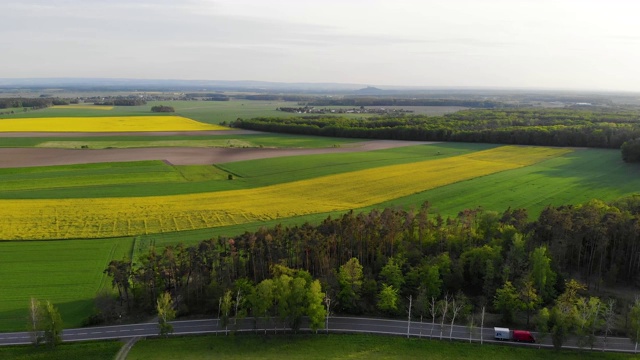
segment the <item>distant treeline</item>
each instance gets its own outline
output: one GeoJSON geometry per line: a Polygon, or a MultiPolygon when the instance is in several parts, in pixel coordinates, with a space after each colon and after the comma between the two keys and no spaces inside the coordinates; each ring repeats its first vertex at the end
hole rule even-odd
{"type": "Polygon", "coordinates": [[[229,101],[230,97],[226,95],[217,93],[188,93],[186,94],[185,95],[186,99],[190,100],[195,99],[199,99],[205,101],[229,101]]]}
{"type": "Polygon", "coordinates": [[[491,143],[549,146],[562,146],[608,148],[620,148],[624,142],[640,137],[640,113],[636,111],[616,110],[542,109],[519,109],[479,110],[460,111],[442,116],[408,115],[371,118],[350,118],[326,116],[315,116],[288,118],[270,118],[238,119],[231,125],[240,128],[264,131],[338,137],[356,138],[491,143]]]}
{"type": "Polygon", "coordinates": [[[94,105],[117,106],[138,106],[147,104],[146,100],[138,98],[115,98],[113,99],[106,99],[103,101],[98,101],[94,102],[94,105]]]}
{"type": "Polygon", "coordinates": [[[133,308],[153,311],[158,295],[167,291],[180,300],[182,312],[217,313],[218,299],[231,290],[234,294],[241,288],[245,298],[252,287],[272,277],[274,265],[303,270],[320,281],[332,300],[333,308],[342,314],[380,313],[380,298],[391,295],[399,312],[406,308],[407,299],[412,295],[418,314],[426,316],[426,304],[447,294],[457,294],[456,299],[466,298],[475,305],[491,304],[498,291],[507,281],[519,288],[531,285],[541,299],[538,305],[550,304],[564,289],[565,279],[576,276],[591,288],[640,283],[640,197],[634,196],[608,204],[595,200],[584,204],[545,208],[536,221],[529,221],[525,209],[509,209],[502,213],[477,209],[466,210],[451,219],[431,214],[429,202],[416,210],[386,209],[357,214],[350,212],[336,218],[327,218],[321,224],[286,227],[279,225],[232,237],[219,237],[188,246],[180,244],[159,250],[152,247],[133,263],[128,259],[112,261],[105,272],[111,276],[121,298],[133,308]]]}
{"type": "Polygon", "coordinates": [[[70,100],[55,98],[0,98],[0,109],[13,108],[26,108],[37,109],[49,107],[53,105],[68,105],[70,100]]]}
{"type": "Polygon", "coordinates": [[[508,107],[508,105],[500,102],[489,100],[452,99],[415,99],[393,98],[361,97],[353,97],[349,98],[334,99],[328,98],[315,98],[309,101],[307,105],[314,106],[455,106],[477,108],[501,108],[508,107]]]}
{"type": "Polygon", "coordinates": [[[309,101],[315,97],[300,95],[282,95],[260,94],[256,95],[234,95],[234,99],[258,100],[267,101],[285,101],[296,102],[309,101]]]}
{"type": "Polygon", "coordinates": [[[369,106],[455,106],[477,108],[501,108],[510,107],[510,105],[501,102],[489,100],[457,99],[439,99],[417,98],[403,98],[387,97],[363,96],[334,98],[313,96],[297,95],[263,94],[255,95],[234,95],[234,99],[258,100],[298,102],[302,106],[348,106],[352,107],[369,106]]]}

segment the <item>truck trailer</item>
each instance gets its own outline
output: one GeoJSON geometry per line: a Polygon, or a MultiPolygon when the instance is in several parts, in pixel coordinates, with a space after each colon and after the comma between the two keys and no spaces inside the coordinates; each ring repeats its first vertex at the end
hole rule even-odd
{"type": "Polygon", "coordinates": [[[531,332],[524,330],[511,330],[507,328],[494,327],[494,339],[502,341],[507,341],[524,342],[535,343],[535,339],[531,332]]]}

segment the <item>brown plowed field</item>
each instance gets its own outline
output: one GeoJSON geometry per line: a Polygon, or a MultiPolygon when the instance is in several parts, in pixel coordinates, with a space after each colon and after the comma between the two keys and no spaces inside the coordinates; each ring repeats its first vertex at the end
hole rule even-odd
{"type": "MultiPolygon", "coordinates": [[[[351,144],[347,147],[305,149],[241,148],[195,148],[175,147],[153,148],[101,149],[62,149],[40,148],[0,148],[0,168],[43,166],[109,162],[121,162],[151,160],[163,160],[175,165],[206,165],[256,159],[287,156],[368,151],[432,143],[428,142],[385,140],[375,140],[351,144]]],[[[38,136],[32,133],[31,136],[38,136]]]]}

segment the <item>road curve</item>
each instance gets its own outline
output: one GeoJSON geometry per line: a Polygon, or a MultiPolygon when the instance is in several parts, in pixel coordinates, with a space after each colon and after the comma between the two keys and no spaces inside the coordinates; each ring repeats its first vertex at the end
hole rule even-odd
{"type": "MultiPolygon", "coordinates": [[[[493,340],[493,328],[474,328],[470,331],[470,327],[444,324],[441,328],[439,323],[433,324],[426,322],[410,322],[399,320],[352,317],[328,317],[328,328],[319,330],[320,333],[361,333],[400,336],[407,336],[417,338],[451,340],[477,342],[498,343],[516,346],[543,347],[552,347],[549,336],[540,343],[534,344],[504,342],[493,340]]],[[[278,333],[288,330],[282,323],[248,318],[239,320],[237,324],[233,324],[233,318],[228,328],[220,328],[218,319],[188,320],[171,322],[174,328],[173,335],[183,335],[217,333],[223,334],[233,332],[278,333]]],[[[158,336],[158,323],[142,323],[137,324],[67,329],[63,331],[63,341],[68,342],[114,339],[125,339],[135,337],[147,337],[158,336]]],[[[602,337],[597,337],[593,350],[634,353],[634,345],[628,338],[610,337],[606,340],[602,337]]],[[[30,332],[16,332],[14,333],[0,333],[0,345],[22,345],[31,343],[30,332]]],[[[570,339],[563,348],[579,349],[575,339],[570,339]]],[[[310,331],[307,321],[302,324],[301,331],[310,331]]]]}

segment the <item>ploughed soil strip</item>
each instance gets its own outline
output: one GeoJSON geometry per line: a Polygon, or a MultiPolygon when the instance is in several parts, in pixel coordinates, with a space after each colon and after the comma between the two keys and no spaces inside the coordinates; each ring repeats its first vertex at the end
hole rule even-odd
{"type": "Polygon", "coordinates": [[[153,160],[162,160],[174,165],[207,165],[257,159],[288,156],[338,153],[359,152],[435,143],[433,142],[403,141],[397,140],[375,140],[351,144],[347,147],[285,149],[275,148],[202,148],[180,147],[146,148],[106,149],[63,149],[41,148],[0,148],[0,168],[44,166],[110,162],[123,162],[153,160]]]}

